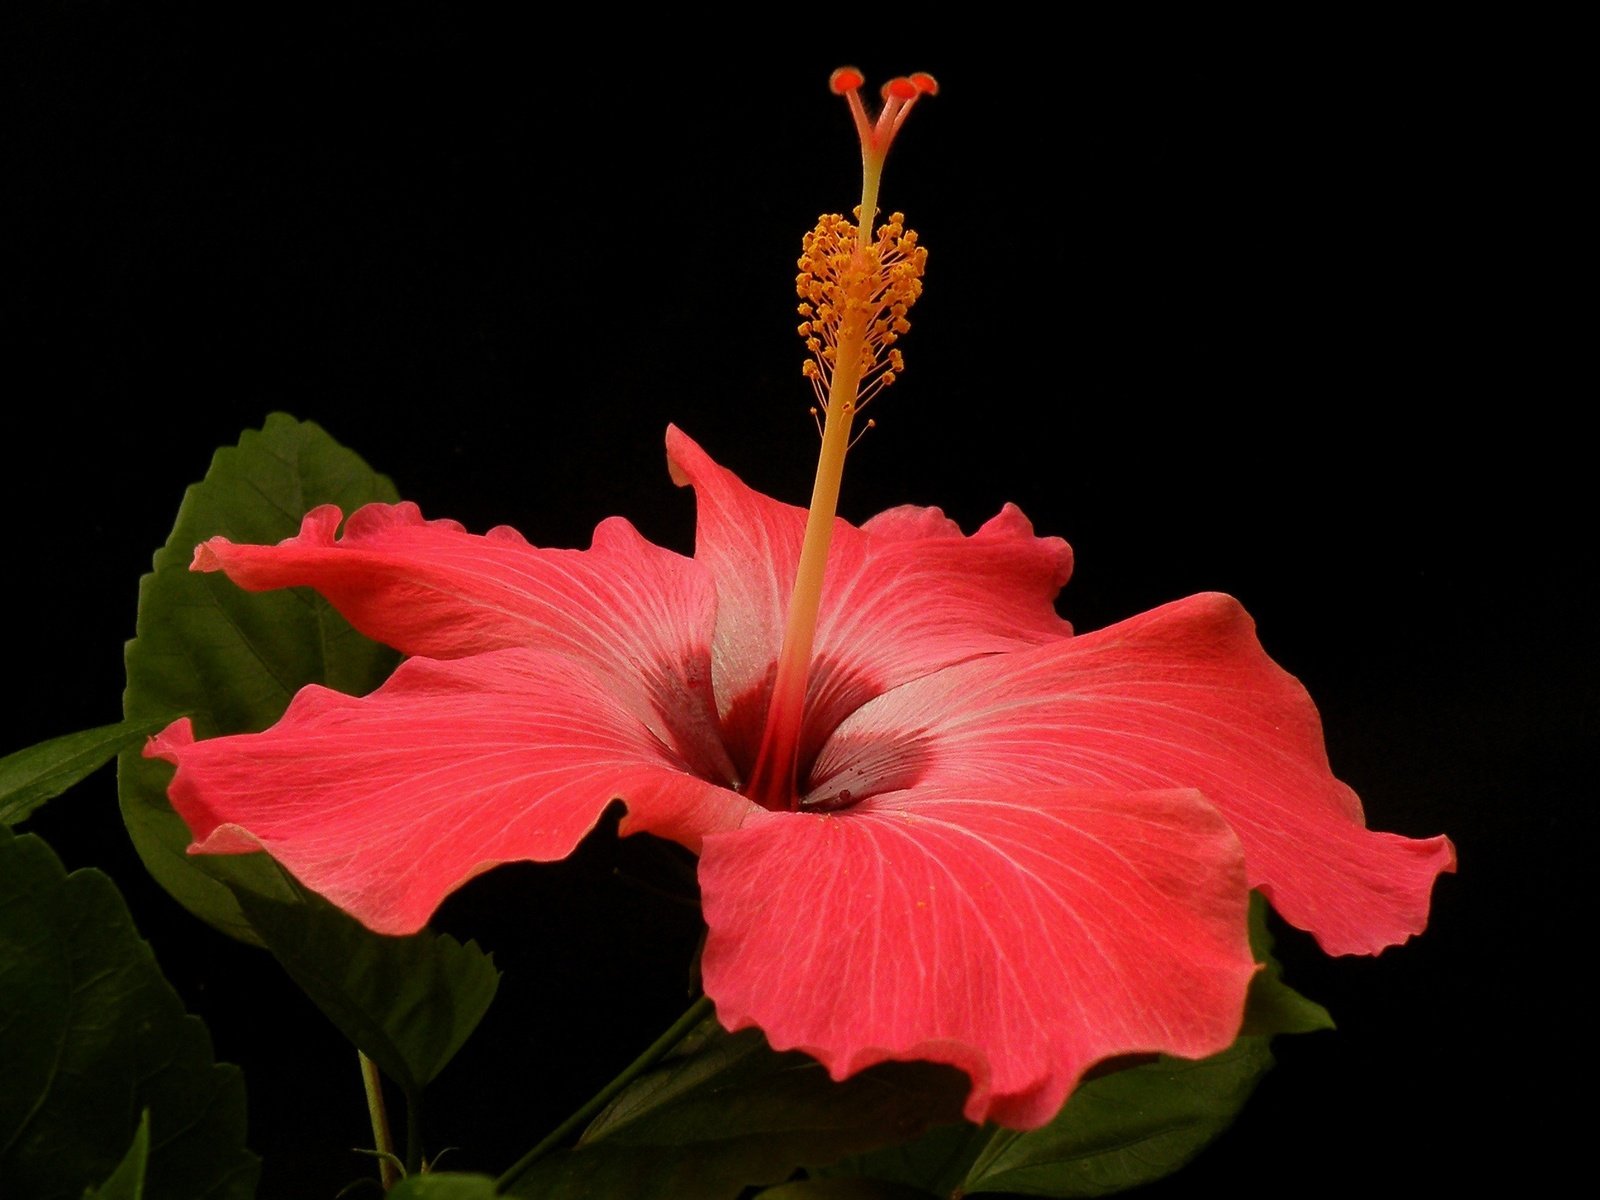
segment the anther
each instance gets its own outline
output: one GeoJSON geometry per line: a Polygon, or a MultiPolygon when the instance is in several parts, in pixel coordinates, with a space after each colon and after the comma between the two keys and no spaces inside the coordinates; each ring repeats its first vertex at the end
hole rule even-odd
{"type": "Polygon", "coordinates": [[[864,437],[866,432],[876,427],[876,423],[875,419],[869,418],[855,435],[849,443],[847,449],[853,449],[858,442],[864,437]]]}
{"type": "Polygon", "coordinates": [[[796,329],[811,356],[803,369],[821,397],[825,394],[840,363],[840,351],[848,342],[857,346],[857,386],[863,403],[905,369],[904,359],[894,344],[912,327],[906,315],[920,294],[927,253],[912,230],[904,229],[904,215],[896,211],[863,246],[857,228],[836,214],[825,214],[805,239],[808,268],[797,279],[797,291],[808,298],[806,319],[796,329]]]}

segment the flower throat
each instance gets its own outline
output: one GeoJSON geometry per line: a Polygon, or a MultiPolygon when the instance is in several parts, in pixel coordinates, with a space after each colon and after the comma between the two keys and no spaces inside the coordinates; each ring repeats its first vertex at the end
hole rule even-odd
{"type": "Polygon", "coordinates": [[[825,214],[804,238],[797,279],[799,333],[811,355],[802,369],[814,388],[821,413],[821,449],[806,527],[762,740],[745,794],[770,810],[798,808],[797,771],[807,688],[823,585],[845,458],[852,444],[855,417],[879,391],[893,383],[905,365],[895,342],[911,328],[906,314],[921,292],[926,253],[898,211],[872,232],[882,171],[888,148],[919,96],[937,92],[937,81],[925,72],[892,80],[882,88],[884,104],[875,123],[868,118],[859,94],[865,77],[853,67],[834,71],[829,87],[849,104],[862,147],[863,187],[855,223],[840,214],[825,214]]]}

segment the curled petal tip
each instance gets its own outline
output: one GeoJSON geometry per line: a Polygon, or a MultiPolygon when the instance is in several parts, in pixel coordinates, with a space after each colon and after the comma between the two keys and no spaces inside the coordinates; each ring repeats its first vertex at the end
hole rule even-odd
{"type": "Polygon", "coordinates": [[[193,572],[213,572],[221,569],[221,561],[211,543],[213,539],[196,545],[189,569],[193,572]]]}
{"type": "Polygon", "coordinates": [[[195,742],[191,718],[183,717],[174,721],[163,730],[147,739],[142,751],[142,756],[146,758],[164,758],[170,762],[175,761],[174,754],[195,742]]]}

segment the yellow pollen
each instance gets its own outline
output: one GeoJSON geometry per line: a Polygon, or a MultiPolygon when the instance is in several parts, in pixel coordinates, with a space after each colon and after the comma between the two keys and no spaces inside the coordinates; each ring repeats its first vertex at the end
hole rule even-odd
{"type": "Polygon", "coordinates": [[[903,213],[895,212],[877,229],[876,237],[861,246],[858,225],[840,214],[824,214],[804,238],[796,285],[799,315],[807,318],[796,330],[813,357],[804,364],[802,374],[812,382],[819,403],[825,412],[845,326],[860,331],[860,377],[855,407],[862,407],[882,388],[892,384],[905,367],[901,351],[890,348],[911,326],[905,315],[921,294],[927,251],[919,245],[916,231],[905,229],[903,213]]]}

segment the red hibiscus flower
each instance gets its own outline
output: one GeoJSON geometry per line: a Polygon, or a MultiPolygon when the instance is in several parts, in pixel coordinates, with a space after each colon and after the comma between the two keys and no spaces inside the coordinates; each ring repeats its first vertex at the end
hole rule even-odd
{"type": "Polygon", "coordinates": [[[169,794],[205,853],[267,850],[298,878],[382,933],[416,931],[448,893],[499,862],[565,858],[616,797],[627,804],[624,832],[651,831],[697,850],[708,932],[703,981],[727,1028],[758,1025],[777,1048],[803,1048],[841,1077],[886,1059],[926,1058],[956,1064],[974,1079],[966,1115],[1028,1128],[1050,1119],[1088,1066],[1113,1055],[1155,1050],[1201,1058],[1233,1041],[1253,967],[1244,929],[1249,887],[1334,953],[1372,953],[1424,928],[1432,879],[1454,861],[1449,843],[1367,831],[1355,795],[1329,773],[1315,709],[1302,688],[1263,654],[1245,612],[1227,596],[1195,596],[1091,634],[1074,636],[1051,604],[1072,563],[1066,543],[1038,537],[1014,507],[966,538],[935,509],[895,508],[858,528],[836,521],[802,726],[794,808],[767,809],[742,793],[760,743],[807,513],[751,491],[675,429],[667,437],[673,472],[696,487],[701,509],[695,559],[654,547],[621,518],[601,524],[589,551],[535,549],[504,527],[481,537],[403,506],[368,505],[344,523],[330,506],[307,515],[301,534],[273,548],[207,541],[194,563],[252,589],[313,585],[363,631],[413,656],[365,699],[307,687],[268,732],[195,742],[185,719],[154,740],[150,751],[179,765],[169,794]]]}
{"type": "MultiPolygon", "coordinates": [[[[308,513],[299,535],[273,547],[206,541],[193,563],[251,590],[310,585],[361,630],[410,656],[383,687],[361,699],[310,686],[269,731],[195,742],[187,719],[174,723],[147,750],[178,766],[169,794],[203,854],[266,850],[302,881],[382,933],[416,931],[449,892],[500,862],[565,858],[617,798],[627,806],[621,830],[670,837],[698,853],[705,920],[704,986],[729,1030],[758,1025],[776,1049],[804,1049],[840,1078],[887,1059],[952,1063],[972,1078],[965,1115],[1027,1129],[1050,1120],[1087,1069],[1107,1057],[1152,1051],[1202,1058],[1234,1041],[1253,971],[1245,914],[1252,887],[1332,953],[1373,953],[1424,928],[1432,880],[1454,863],[1447,839],[1415,840],[1366,830],[1357,797],[1330,774],[1312,701],[1259,647],[1249,616],[1228,596],[1197,596],[1077,637],[1053,608],[1072,554],[1010,507],[968,537],[936,509],[894,508],[857,527],[835,518],[823,471],[810,513],[755,493],[674,429],[666,442],[673,478],[696,489],[700,525],[693,559],[651,545],[620,517],[601,524],[588,551],[537,549],[506,527],[478,536],[405,505],[369,505],[346,519],[332,506],[308,513]]],[[[889,347],[920,284],[916,240],[892,217],[873,241],[836,216],[808,239],[800,286],[818,289],[807,329],[827,420],[823,457],[842,461],[859,398],[902,364],[889,347]]],[[[927,76],[892,87],[878,157],[927,76]]],[[[872,189],[873,128],[861,118],[872,189]]],[[[856,75],[835,83],[854,102],[856,75]]]]}

